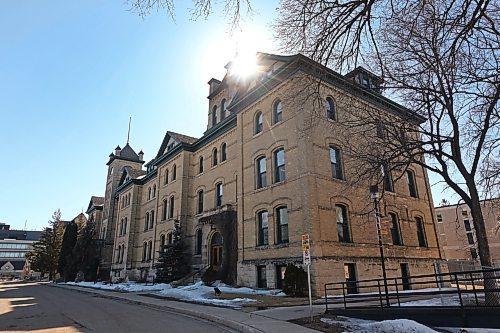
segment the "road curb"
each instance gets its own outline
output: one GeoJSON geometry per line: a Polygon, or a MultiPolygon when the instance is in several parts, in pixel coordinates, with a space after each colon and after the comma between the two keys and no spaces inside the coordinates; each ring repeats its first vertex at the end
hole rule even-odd
{"type": "MultiPolygon", "coordinates": [[[[199,318],[222,325],[235,330],[246,333],[265,333],[265,332],[256,328],[219,316],[192,310],[175,308],[167,305],[158,305],[145,302],[112,295],[105,295],[98,292],[94,288],[88,287],[87,288],[78,286],[79,289],[69,286],[65,286],[49,283],[48,286],[60,288],[74,291],[84,293],[96,295],[103,298],[111,299],[133,304],[144,306],[160,310],[166,310],[177,313],[197,318],[199,318]]],[[[111,290],[106,290],[106,292],[116,292],[111,290]]]]}

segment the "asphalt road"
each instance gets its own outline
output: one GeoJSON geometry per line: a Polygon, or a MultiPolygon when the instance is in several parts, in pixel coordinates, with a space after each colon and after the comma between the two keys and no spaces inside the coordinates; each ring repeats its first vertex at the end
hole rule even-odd
{"type": "Polygon", "coordinates": [[[193,333],[232,332],[231,330],[205,320],[176,313],[118,301],[60,288],[54,288],[42,283],[8,282],[0,282],[0,332],[7,332],[147,332],[174,332],[193,333]]]}

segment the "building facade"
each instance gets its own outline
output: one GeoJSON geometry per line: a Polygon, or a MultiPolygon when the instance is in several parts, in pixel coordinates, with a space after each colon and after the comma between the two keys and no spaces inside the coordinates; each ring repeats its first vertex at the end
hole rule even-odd
{"type": "MultiPolygon", "coordinates": [[[[469,207],[465,204],[460,204],[456,205],[448,205],[435,208],[439,236],[444,252],[444,256],[449,261],[458,261],[469,262],[472,264],[470,268],[474,267],[475,263],[479,269],[479,253],[473,220],[469,207]]],[[[500,199],[482,201],[481,206],[489,243],[490,253],[495,266],[500,268],[500,234],[498,228],[500,221],[500,199]]]]}
{"type": "MultiPolygon", "coordinates": [[[[367,182],[354,183],[356,158],[345,153],[336,131],[338,121],[350,115],[336,102],[346,95],[376,112],[405,113],[406,120],[410,111],[382,96],[379,89],[380,79],[367,71],[359,68],[345,76],[336,73],[301,55],[281,56],[259,53],[257,57],[258,71],[250,78],[240,78],[228,63],[227,73],[222,80],[211,79],[209,83],[207,131],[198,139],[168,131],[155,157],[143,165],[143,153],[136,154],[128,143],[122,150],[119,146],[109,158],[102,219],[99,223],[99,237],[109,244],[103,256],[101,269],[108,269],[112,279],[146,280],[154,275],[154,266],[163,245],[172,241],[172,233],[176,224],[180,225],[188,246],[192,269],[202,269],[212,265],[219,273],[219,277],[230,283],[258,288],[282,288],[285,265],[292,263],[300,265],[302,261],[301,235],[310,234],[312,256],[311,272],[314,292],[321,293],[324,283],[380,277],[381,272],[376,230],[367,182]],[[318,108],[316,102],[308,100],[306,86],[312,82],[317,85],[322,105],[318,108]]],[[[427,273],[432,270],[434,261],[441,259],[428,180],[424,169],[413,165],[408,171],[407,177],[391,182],[391,188],[383,195],[384,239],[389,276],[413,275],[427,273]]],[[[414,115],[415,123],[423,120],[414,115]]]]}
{"type": "Polygon", "coordinates": [[[27,252],[31,251],[33,243],[38,241],[41,235],[41,231],[11,230],[9,225],[0,222],[0,278],[22,278],[31,274],[29,263],[25,257],[27,252]]]}

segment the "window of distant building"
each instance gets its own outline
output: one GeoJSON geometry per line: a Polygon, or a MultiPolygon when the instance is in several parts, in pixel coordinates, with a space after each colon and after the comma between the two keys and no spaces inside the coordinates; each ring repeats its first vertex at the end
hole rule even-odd
{"type": "Polygon", "coordinates": [[[257,159],[256,162],[257,185],[257,189],[267,186],[267,182],[266,161],[266,157],[264,156],[257,159]]]}
{"type": "Polygon", "coordinates": [[[406,172],[408,187],[410,196],[416,198],[418,197],[417,186],[416,187],[415,175],[413,171],[409,170],[406,171],[406,172]]]}
{"type": "Polygon", "coordinates": [[[212,166],[216,166],[218,163],[218,153],[217,148],[214,148],[213,152],[212,153],[212,166]]]}
{"type": "Polygon", "coordinates": [[[275,178],[275,183],[277,183],[281,182],[285,180],[285,157],[284,150],[285,149],[281,148],[274,152],[274,162],[275,170],[274,174],[275,178]]]}
{"type": "Polygon", "coordinates": [[[385,191],[392,192],[394,192],[393,184],[392,175],[387,163],[382,163],[381,167],[384,184],[384,187],[385,191]]]}
{"type": "Polygon", "coordinates": [[[217,185],[216,183],[216,197],[215,204],[216,202],[216,207],[220,207],[222,206],[223,198],[223,185],[222,183],[218,183],[217,185]]]}
{"type": "Polygon", "coordinates": [[[221,146],[221,162],[226,161],[227,157],[226,152],[226,143],[223,143],[221,146]]]}
{"type": "Polygon", "coordinates": [[[152,241],[149,241],[148,244],[148,250],[147,259],[149,262],[152,258],[152,254],[153,250],[152,241]]]}
{"type": "Polygon", "coordinates": [[[160,252],[164,252],[165,251],[166,239],[165,234],[162,234],[160,237],[160,252]]]}
{"type": "Polygon", "coordinates": [[[254,133],[257,134],[262,132],[263,128],[263,115],[260,111],[256,113],[255,118],[255,128],[254,133]]]}
{"type": "Polygon", "coordinates": [[[274,103],[273,108],[273,124],[275,124],[282,121],[282,113],[283,109],[282,106],[282,102],[279,100],[278,100],[274,103]]]}
{"type": "Polygon", "coordinates": [[[351,236],[350,233],[350,228],[349,224],[347,207],[343,205],[335,205],[336,212],[336,216],[337,230],[339,242],[349,243],[352,242],[351,236]]]}
{"type": "Polygon", "coordinates": [[[288,211],[287,206],[281,206],[276,208],[276,221],[277,239],[277,243],[288,243],[289,241],[288,230],[288,211]]]}
{"type": "Polygon", "coordinates": [[[402,245],[402,239],[401,234],[400,227],[397,215],[393,213],[389,213],[390,225],[390,227],[392,242],[395,245],[402,245]]]}
{"type": "Polygon", "coordinates": [[[143,246],[142,261],[144,262],[146,261],[147,253],[147,242],[145,242],[144,241],[143,246]]]}
{"type": "Polygon", "coordinates": [[[176,165],[174,164],[172,168],[172,181],[176,180],[176,165]]]}
{"type": "Polygon", "coordinates": [[[424,225],[424,223],[421,217],[416,217],[415,219],[417,230],[417,234],[418,242],[420,247],[427,247],[427,242],[425,230],[424,225]]]}
{"type": "Polygon", "coordinates": [[[166,220],[167,214],[167,199],[163,199],[162,202],[162,213],[161,220],[164,221],[166,220]]]}
{"type": "Polygon", "coordinates": [[[329,149],[331,166],[332,176],[334,178],[339,179],[343,179],[342,157],[341,153],[339,149],[331,145],[330,145],[329,149]]]}
{"type": "Polygon", "coordinates": [[[258,244],[259,246],[268,245],[268,212],[266,211],[261,211],[257,213],[258,225],[258,244]]]}
{"type": "Polygon", "coordinates": [[[326,113],[327,118],[331,120],[336,120],[336,111],[334,102],[332,98],[327,96],[325,105],[326,113]]]}
{"type": "Polygon", "coordinates": [[[203,212],[204,206],[203,202],[204,198],[204,195],[203,190],[199,190],[201,191],[198,191],[197,200],[197,214],[201,214],[203,212]]]}

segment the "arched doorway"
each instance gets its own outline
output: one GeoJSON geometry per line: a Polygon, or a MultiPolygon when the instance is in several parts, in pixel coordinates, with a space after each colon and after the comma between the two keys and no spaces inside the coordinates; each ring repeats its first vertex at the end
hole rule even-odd
{"type": "Polygon", "coordinates": [[[212,237],[211,242],[211,252],[210,262],[214,269],[214,270],[218,271],[220,268],[222,264],[223,246],[223,239],[220,233],[216,232],[212,237]]]}

